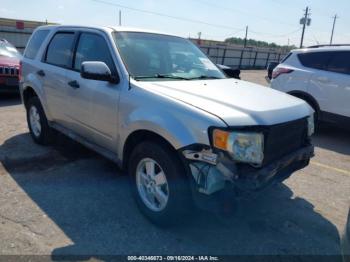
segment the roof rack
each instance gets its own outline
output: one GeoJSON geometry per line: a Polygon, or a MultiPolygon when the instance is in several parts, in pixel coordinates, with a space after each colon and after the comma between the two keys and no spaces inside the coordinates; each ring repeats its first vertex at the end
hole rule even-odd
{"type": "Polygon", "coordinates": [[[333,47],[346,46],[350,46],[350,44],[334,44],[330,45],[328,44],[324,44],[322,45],[317,45],[306,47],[309,48],[314,48],[329,47],[333,47]]]}

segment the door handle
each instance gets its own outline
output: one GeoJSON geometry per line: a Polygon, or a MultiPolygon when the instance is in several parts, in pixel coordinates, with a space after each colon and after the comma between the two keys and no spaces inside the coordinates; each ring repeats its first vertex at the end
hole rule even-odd
{"type": "Polygon", "coordinates": [[[42,76],[40,77],[44,77],[45,76],[45,72],[43,70],[39,70],[38,72],[37,70],[37,75],[42,76]]]}
{"type": "Polygon", "coordinates": [[[75,89],[80,88],[80,87],[79,83],[75,80],[73,81],[68,82],[68,85],[75,89]]]}

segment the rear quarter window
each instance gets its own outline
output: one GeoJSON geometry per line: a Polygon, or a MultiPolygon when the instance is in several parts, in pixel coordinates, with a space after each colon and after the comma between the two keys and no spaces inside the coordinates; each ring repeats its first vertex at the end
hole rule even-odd
{"type": "Polygon", "coordinates": [[[321,70],[325,70],[327,69],[327,65],[329,61],[331,56],[330,52],[306,52],[308,53],[304,53],[298,54],[298,56],[299,60],[303,66],[310,68],[318,69],[321,70]]]}
{"type": "Polygon", "coordinates": [[[350,51],[329,51],[327,52],[322,52],[304,53],[298,55],[300,62],[305,66],[311,68],[338,73],[346,74],[350,74],[350,51]]]}
{"type": "Polygon", "coordinates": [[[31,59],[34,59],[36,56],[42,44],[48,35],[49,34],[49,30],[39,30],[35,32],[34,32],[33,36],[30,38],[29,43],[28,43],[24,53],[24,57],[31,59]]]}
{"type": "Polygon", "coordinates": [[[350,51],[339,51],[337,52],[332,52],[332,56],[331,56],[330,60],[327,65],[327,70],[332,72],[346,74],[350,74],[350,51]]]}

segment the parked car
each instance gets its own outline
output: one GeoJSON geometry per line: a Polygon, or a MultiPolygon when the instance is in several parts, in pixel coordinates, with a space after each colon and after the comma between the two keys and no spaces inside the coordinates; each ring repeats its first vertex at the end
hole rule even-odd
{"type": "Polygon", "coordinates": [[[272,73],[274,69],[278,66],[279,62],[273,61],[275,62],[269,62],[267,68],[268,73],[268,77],[271,81],[272,77],[272,73]]]}
{"type": "Polygon", "coordinates": [[[218,64],[217,65],[219,68],[220,69],[224,72],[227,77],[231,78],[240,79],[240,73],[241,73],[240,69],[234,69],[230,67],[224,65],[218,64]]]}
{"type": "Polygon", "coordinates": [[[5,39],[0,39],[0,93],[19,93],[19,64],[21,56],[17,49],[5,39]]]}
{"type": "Polygon", "coordinates": [[[271,88],[288,93],[304,100],[310,104],[315,111],[315,121],[324,121],[350,128],[350,89],[349,85],[350,77],[350,46],[325,46],[321,47],[309,48],[292,51],[273,72],[271,88]]]}
{"type": "Polygon", "coordinates": [[[143,214],[155,223],[164,224],[175,223],[191,210],[192,200],[201,208],[220,207],[223,201],[221,192],[254,191],[285,179],[295,171],[307,166],[314,150],[309,138],[313,132],[312,108],[301,100],[274,90],[243,81],[228,79],[191,41],[175,36],[130,28],[58,26],[44,26],[35,30],[25,50],[22,62],[23,76],[20,86],[22,99],[27,112],[27,119],[30,133],[35,142],[45,145],[51,141],[54,129],[59,131],[110,159],[128,171],[136,202],[143,214]],[[186,62],[175,54],[186,53],[186,62]]]}

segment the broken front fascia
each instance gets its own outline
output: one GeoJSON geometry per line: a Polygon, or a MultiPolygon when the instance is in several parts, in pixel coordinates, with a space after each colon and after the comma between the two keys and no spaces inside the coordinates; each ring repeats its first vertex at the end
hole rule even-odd
{"type": "Polygon", "coordinates": [[[226,181],[232,182],[239,177],[235,173],[236,168],[235,164],[221,153],[217,154],[212,152],[212,150],[207,150],[203,149],[202,151],[184,150],[183,154],[186,159],[190,160],[189,166],[193,177],[198,187],[198,191],[205,194],[210,195],[220,190],[224,189],[226,181]]]}
{"type": "Polygon", "coordinates": [[[314,155],[314,148],[312,144],[308,144],[303,147],[286,155],[259,169],[252,167],[252,170],[240,170],[236,165],[234,161],[221,152],[217,154],[208,149],[206,150],[202,149],[197,151],[191,150],[187,150],[183,151],[184,157],[188,160],[192,175],[194,178],[199,192],[209,195],[221,190],[224,189],[226,180],[233,183],[241,190],[249,192],[261,190],[275,181],[283,181],[296,171],[301,169],[307,166],[310,160],[314,155]],[[242,171],[245,175],[242,176],[242,171]]]}

